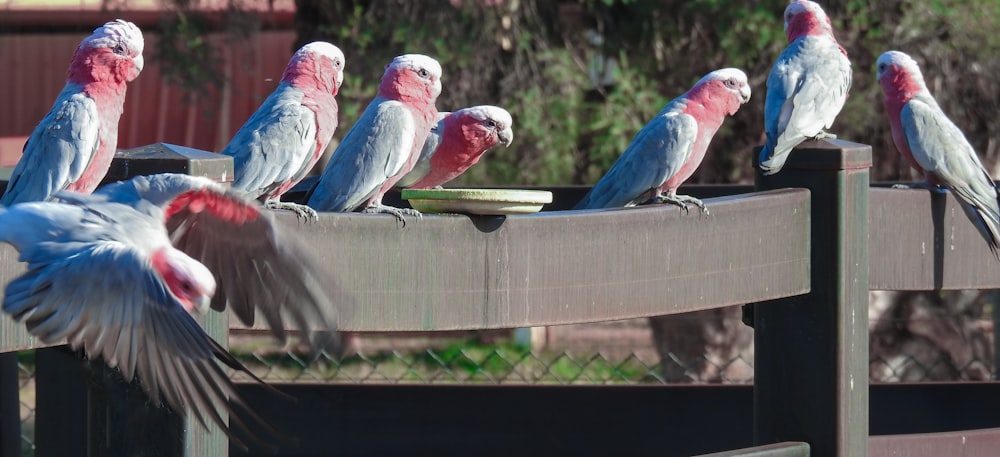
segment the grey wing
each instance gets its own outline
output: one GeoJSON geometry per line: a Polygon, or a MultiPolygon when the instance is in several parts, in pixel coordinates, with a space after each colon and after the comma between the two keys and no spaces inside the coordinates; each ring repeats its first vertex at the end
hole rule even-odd
{"type": "Polygon", "coordinates": [[[995,252],[1000,239],[1000,207],[996,186],[983,166],[974,150],[960,130],[940,109],[935,101],[916,98],[906,104],[901,111],[901,122],[906,139],[914,158],[924,170],[940,179],[962,202],[967,214],[988,241],[995,252]]]}
{"type": "Polygon", "coordinates": [[[28,262],[28,272],[10,282],[6,288],[3,309],[17,320],[23,321],[30,332],[46,342],[61,341],[64,337],[74,349],[82,347],[88,358],[102,357],[109,366],[118,368],[127,381],[137,375],[143,387],[154,403],[160,403],[161,396],[179,415],[191,411],[203,426],[209,419],[232,436],[229,427],[219,411],[249,415],[230,414],[230,420],[246,428],[245,418],[251,418],[259,424],[267,425],[248,408],[235,389],[227,374],[216,362],[252,374],[204,332],[198,324],[171,295],[151,270],[148,260],[135,250],[116,242],[97,242],[83,245],[71,243],[43,243],[21,250],[21,260],[28,262]]]}
{"type": "Polygon", "coordinates": [[[368,106],[360,119],[352,127],[334,152],[307,204],[318,211],[352,211],[374,195],[380,186],[401,170],[410,154],[416,132],[416,124],[412,115],[401,102],[377,98],[368,106]]]}
{"type": "Polygon", "coordinates": [[[664,182],[677,173],[690,156],[697,133],[697,123],[691,115],[667,112],[660,115],[641,130],[611,168],[574,209],[584,209],[609,208],[628,206],[640,203],[639,199],[650,191],[659,188],[664,182]]]}
{"type": "Polygon", "coordinates": [[[12,174],[0,204],[7,206],[21,202],[47,200],[54,192],[64,189],[79,178],[89,164],[99,144],[99,119],[95,102],[82,93],[66,93],[67,88],[57,100],[53,108],[32,133],[25,145],[23,153],[12,174]]]}
{"type": "Polygon", "coordinates": [[[777,172],[782,167],[790,151],[806,139],[817,136],[825,128],[829,128],[844,105],[851,85],[852,73],[849,61],[840,51],[836,44],[825,40],[807,39],[795,43],[782,53],[768,77],[765,104],[765,129],[767,140],[760,159],[764,171],[777,172]]]}
{"type": "Polygon", "coordinates": [[[399,180],[396,185],[401,188],[408,187],[418,182],[429,174],[431,170],[431,159],[439,146],[444,128],[444,122],[442,118],[431,130],[420,152],[420,156],[417,161],[412,170],[399,180]]]}
{"type": "Polygon", "coordinates": [[[303,173],[303,169],[308,163],[316,148],[316,121],[314,112],[295,101],[280,97],[275,93],[258,109],[237,133],[222,153],[234,157],[235,177],[232,187],[242,190],[255,198],[267,195],[282,183],[286,182],[303,173]]]}
{"type": "Polygon", "coordinates": [[[176,199],[187,203],[168,209],[166,225],[173,245],[204,264],[216,277],[218,288],[212,302],[212,308],[219,311],[229,307],[244,325],[253,325],[257,313],[262,314],[273,335],[283,341],[287,338],[285,322],[289,321],[308,336],[310,345],[315,349],[338,350],[337,309],[327,293],[329,280],[319,277],[319,269],[306,249],[290,234],[282,232],[270,212],[262,211],[256,203],[244,199],[232,192],[220,192],[212,188],[180,194],[176,199]],[[191,208],[206,208],[200,212],[191,208]],[[191,205],[200,202],[206,205],[191,205]]]}

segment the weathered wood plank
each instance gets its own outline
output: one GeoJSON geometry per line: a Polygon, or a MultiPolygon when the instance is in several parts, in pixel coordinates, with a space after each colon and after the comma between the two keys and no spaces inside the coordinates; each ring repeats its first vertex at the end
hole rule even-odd
{"type": "MultiPolygon", "coordinates": [[[[354,214],[321,214],[318,222],[297,227],[306,243],[317,247],[325,262],[325,274],[342,287],[339,301],[348,303],[341,328],[358,331],[389,331],[503,328],[591,322],[677,313],[800,294],[808,291],[809,196],[804,190],[781,190],[767,193],[707,200],[712,212],[708,218],[694,211],[687,215],[674,206],[598,211],[561,211],[509,217],[428,216],[409,220],[404,228],[391,217],[354,214]]],[[[284,222],[297,225],[290,215],[284,222]]]]}
{"type": "Polygon", "coordinates": [[[990,251],[986,242],[967,218],[953,195],[920,189],[904,189],[872,188],[870,192],[869,215],[870,221],[869,240],[870,290],[912,290],[1000,288],[1000,264],[990,251]]]}
{"type": "MultiPolygon", "coordinates": [[[[362,331],[478,329],[566,324],[669,314],[725,306],[808,292],[809,198],[805,190],[784,190],[757,194],[709,199],[711,214],[708,218],[695,211],[686,215],[674,206],[598,211],[562,211],[510,217],[428,216],[401,226],[392,217],[355,214],[321,214],[319,222],[304,224],[285,214],[279,219],[317,251],[337,302],[346,304],[341,328],[362,331]]],[[[4,316],[0,318],[0,351],[38,347],[39,343],[28,338],[23,327],[4,316]]],[[[0,281],[6,282],[20,270],[9,246],[0,252],[0,281]]]]}
{"type": "Polygon", "coordinates": [[[697,457],[810,457],[810,448],[808,443],[796,442],[785,442],[736,450],[702,455],[697,457]]]}
{"type": "Polygon", "coordinates": [[[954,456],[973,457],[995,457],[1000,449],[1000,429],[986,429],[979,430],[903,435],[873,436],[869,438],[868,451],[870,457],[893,457],[897,456],[922,457],[954,456]]]}

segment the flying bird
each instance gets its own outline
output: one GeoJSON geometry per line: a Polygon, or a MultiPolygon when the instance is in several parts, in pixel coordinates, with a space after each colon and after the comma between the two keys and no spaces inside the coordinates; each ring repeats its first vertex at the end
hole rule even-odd
{"type": "Polygon", "coordinates": [[[948,189],[956,196],[966,215],[987,242],[993,254],[1000,260],[1000,208],[996,186],[963,133],[945,114],[929,91],[916,61],[902,51],[887,51],[877,59],[877,79],[884,92],[883,104],[891,127],[892,135],[896,147],[912,166],[924,174],[926,181],[925,186],[935,189],[948,189]]]}
{"type": "Polygon", "coordinates": [[[25,324],[30,333],[48,343],[66,340],[73,349],[82,349],[88,358],[101,357],[110,367],[117,368],[128,382],[136,376],[155,405],[163,399],[178,414],[192,413],[201,424],[213,421],[238,443],[219,411],[230,412],[229,421],[248,431],[251,424],[266,424],[238,395],[223,366],[241,371],[262,382],[200,328],[192,315],[230,308],[245,325],[252,325],[257,313],[263,315],[275,337],[284,341],[286,320],[302,331],[314,349],[336,345],[337,310],[316,274],[307,251],[296,244],[256,202],[203,178],[166,174],[133,179],[104,187],[92,195],[61,190],[52,201],[23,203],[0,209],[0,240],[14,246],[20,253],[19,260],[28,264],[27,271],[7,284],[2,310],[25,324]]]}
{"type": "Polygon", "coordinates": [[[796,0],[787,6],[784,13],[785,32],[789,44],[775,62],[767,80],[764,121],[766,140],[759,157],[760,167],[765,175],[777,173],[783,166],[791,150],[807,139],[831,137],[824,129],[829,129],[844,105],[851,86],[852,74],[851,65],[845,50],[836,40],[829,17],[817,3],[807,0],[796,0]]]}
{"type": "Polygon", "coordinates": [[[390,213],[403,222],[403,214],[420,215],[416,210],[395,208],[382,203],[383,195],[414,167],[428,134],[437,121],[436,100],[441,91],[441,66],[434,58],[418,54],[408,54],[397,57],[387,66],[380,83],[377,94],[337,147],[308,200],[308,205],[318,211],[350,212],[358,209],[368,213],[390,213]]]}
{"type": "Polygon", "coordinates": [[[469,168],[477,163],[485,152],[499,143],[509,147],[513,139],[512,118],[509,111],[488,104],[461,109],[452,113],[445,112],[439,113],[439,121],[431,131],[421,151],[420,156],[413,169],[396,184],[400,187],[406,187],[418,189],[427,189],[438,187],[462,174],[469,168]]]}
{"type": "Polygon", "coordinates": [[[574,209],[590,209],[632,206],[649,201],[674,204],[688,211],[687,204],[694,204],[707,214],[709,209],[698,198],[676,194],[677,188],[692,175],[704,158],[708,145],[727,115],[734,115],[741,105],[749,101],[751,93],[746,74],[737,68],[724,68],[707,74],[685,93],[670,102],[645,126],[640,130],[626,149],[608,171],[574,209]]]}
{"type": "Polygon", "coordinates": [[[316,217],[316,213],[309,207],[290,202],[280,202],[281,196],[305,177],[315,164],[330,141],[338,125],[338,107],[335,97],[343,81],[344,55],[338,47],[326,42],[317,41],[304,45],[292,56],[278,86],[241,128],[222,152],[234,158],[235,175],[232,187],[242,190],[253,198],[263,199],[265,207],[295,211],[300,217],[316,217]]]}
{"type": "Polygon", "coordinates": [[[23,152],[10,178],[0,204],[6,206],[21,202],[46,200],[54,193],[63,189],[84,193],[93,192],[106,175],[116,151],[119,119],[122,113],[127,84],[138,76],[144,65],[142,54],[144,42],[140,29],[132,23],[120,19],[105,24],[97,29],[80,43],[70,63],[66,83],[49,112],[36,127],[24,145],[23,152]]]}

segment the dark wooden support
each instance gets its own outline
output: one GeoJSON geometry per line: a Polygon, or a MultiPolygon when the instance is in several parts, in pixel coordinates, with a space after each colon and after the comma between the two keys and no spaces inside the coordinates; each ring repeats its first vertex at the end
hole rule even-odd
{"type": "MultiPolygon", "coordinates": [[[[808,141],[793,151],[783,170],[772,176],[757,175],[757,190],[785,188],[808,188],[811,193],[811,291],[805,295],[758,303],[754,308],[755,347],[754,444],[759,445],[790,441],[808,442],[815,457],[866,456],[868,428],[868,343],[867,328],[868,286],[868,196],[871,150],[869,146],[837,140],[808,141]]],[[[784,237],[779,231],[771,236],[784,237]]]]}
{"type": "Polygon", "coordinates": [[[21,429],[19,409],[19,387],[18,376],[17,353],[0,353],[0,455],[19,455],[21,442],[21,429]]]}
{"type": "Polygon", "coordinates": [[[84,361],[78,352],[70,350],[66,345],[36,349],[35,356],[35,380],[36,398],[35,431],[36,457],[86,456],[87,448],[87,390],[84,361]]]}

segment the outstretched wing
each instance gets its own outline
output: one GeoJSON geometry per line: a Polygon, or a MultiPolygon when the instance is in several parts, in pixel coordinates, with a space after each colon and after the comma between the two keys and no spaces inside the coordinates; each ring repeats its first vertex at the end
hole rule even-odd
{"type": "Polygon", "coordinates": [[[283,342],[286,338],[285,323],[289,321],[305,334],[314,349],[338,350],[337,327],[337,308],[329,297],[308,251],[280,229],[270,212],[261,211],[259,204],[213,186],[180,193],[165,209],[166,226],[174,245],[209,268],[217,280],[218,288],[212,302],[212,308],[220,311],[229,307],[244,325],[253,325],[257,313],[262,314],[273,335],[283,342]]]}
{"type": "Polygon", "coordinates": [[[15,167],[3,196],[0,200],[0,205],[9,206],[15,203],[46,200],[54,193],[65,188],[80,178],[90,162],[99,144],[100,123],[95,102],[83,93],[75,92],[73,86],[67,85],[48,114],[35,129],[25,145],[22,156],[15,167]]]}
{"type": "MultiPolygon", "coordinates": [[[[145,391],[156,404],[162,398],[180,415],[190,410],[203,425],[210,420],[231,435],[229,427],[219,411],[240,412],[229,416],[239,426],[246,427],[245,417],[266,426],[266,422],[250,410],[235,390],[227,374],[215,361],[252,375],[234,358],[209,337],[168,291],[152,269],[146,255],[132,246],[116,241],[80,239],[81,233],[74,230],[73,236],[61,236],[48,241],[21,247],[21,260],[28,263],[28,271],[8,284],[2,309],[24,323],[30,332],[46,342],[56,342],[65,338],[73,348],[82,348],[89,358],[102,357],[109,366],[118,368],[127,381],[138,376],[145,391]]],[[[106,216],[75,206],[48,203],[40,205],[19,205],[4,213],[4,223],[32,220],[38,223],[48,217],[46,205],[70,208],[81,216],[85,224],[99,225],[106,216]]],[[[13,237],[4,234],[4,241],[14,242],[13,237]]]]}

